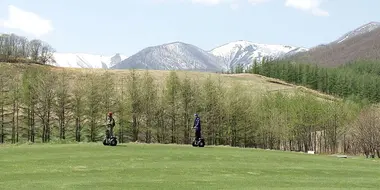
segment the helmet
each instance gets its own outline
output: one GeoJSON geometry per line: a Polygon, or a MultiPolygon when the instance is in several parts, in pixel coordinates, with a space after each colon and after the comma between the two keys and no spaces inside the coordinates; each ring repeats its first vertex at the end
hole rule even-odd
{"type": "Polygon", "coordinates": [[[199,115],[196,113],[193,115],[196,117],[199,115]]]}
{"type": "Polygon", "coordinates": [[[110,112],[109,111],[108,116],[112,116],[112,112],[110,112]]]}

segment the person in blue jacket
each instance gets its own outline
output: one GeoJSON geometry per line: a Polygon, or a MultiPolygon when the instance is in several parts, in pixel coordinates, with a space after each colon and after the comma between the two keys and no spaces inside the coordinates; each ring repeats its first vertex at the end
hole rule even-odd
{"type": "Polygon", "coordinates": [[[195,118],[194,123],[194,127],[193,127],[195,130],[195,139],[197,143],[201,137],[201,125],[200,116],[199,118],[198,114],[194,114],[195,118]]]}

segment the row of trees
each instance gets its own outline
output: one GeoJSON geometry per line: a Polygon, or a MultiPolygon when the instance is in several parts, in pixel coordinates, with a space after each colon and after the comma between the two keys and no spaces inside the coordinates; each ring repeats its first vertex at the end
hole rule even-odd
{"type": "Polygon", "coordinates": [[[181,77],[173,70],[162,83],[155,76],[153,71],[132,71],[126,76],[119,78],[112,75],[110,71],[81,73],[69,73],[64,69],[60,70],[41,67],[30,67],[18,72],[12,67],[2,65],[0,77],[0,105],[1,143],[36,142],[48,142],[53,140],[84,141],[90,142],[101,141],[104,135],[106,112],[113,111],[117,122],[115,131],[121,142],[137,141],[149,143],[190,143],[192,139],[193,114],[197,112],[201,116],[204,136],[209,145],[225,145],[300,151],[314,150],[318,152],[359,152],[363,147],[362,138],[353,134],[355,126],[349,125],[356,120],[361,108],[357,104],[346,102],[333,102],[305,94],[268,93],[261,96],[253,96],[247,87],[238,82],[231,86],[225,85],[220,77],[209,77],[203,80],[195,80],[189,77],[181,77]]]}
{"type": "Polygon", "coordinates": [[[29,41],[26,37],[18,36],[14,34],[0,34],[0,62],[24,63],[33,63],[44,64],[54,62],[53,54],[55,51],[49,44],[40,40],[36,39],[29,41]]]}
{"type": "Polygon", "coordinates": [[[287,82],[308,87],[309,88],[328,94],[344,98],[348,98],[352,100],[363,101],[371,103],[376,103],[380,102],[380,78],[379,71],[380,73],[379,62],[365,61],[359,61],[355,62],[335,68],[331,68],[321,67],[317,65],[310,64],[296,63],[285,61],[264,61],[262,64],[254,63],[250,69],[246,70],[246,72],[262,75],[283,80],[287,82]]]}

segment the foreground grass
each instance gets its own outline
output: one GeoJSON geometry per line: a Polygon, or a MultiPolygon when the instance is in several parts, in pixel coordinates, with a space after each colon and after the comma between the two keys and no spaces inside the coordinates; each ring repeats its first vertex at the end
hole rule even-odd
{"type": "Polygon", "coordinates": [[[0,189],[136,189],[273,189],[377,189],[380,184],[379,178],[380,174],[379,161],[360,158],[351,158],[345,159],[328,156],[309,155],[297,153],[221,147],[194,148],[189,146],[167,145],[148,145],[128,144],[115,147],[106,147],[100,144],[79,144],[59,145],[36,145],[0,146],[0,189]]]}

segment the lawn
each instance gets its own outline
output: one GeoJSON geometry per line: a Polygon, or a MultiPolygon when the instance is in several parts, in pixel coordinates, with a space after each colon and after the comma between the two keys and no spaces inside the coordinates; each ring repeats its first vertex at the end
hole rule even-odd
{"type": "Polygon", "coordinates": [[[345,159],[332,156],[311,155],[300,153],[224,147],[213,147],[195,148],[190,146],[168,145],[122,144],[115,147],[107,147],[100,144],[36,144],[34,145],[0,145],[0,189],[4,190],[13,189],[73,189],[77,190],[86,189],[178,189],[182,190],[189,189],[234,189],[238,190],[247,189],[378,189],[380,185],[380,160],[355,157],[345,159]]]}

